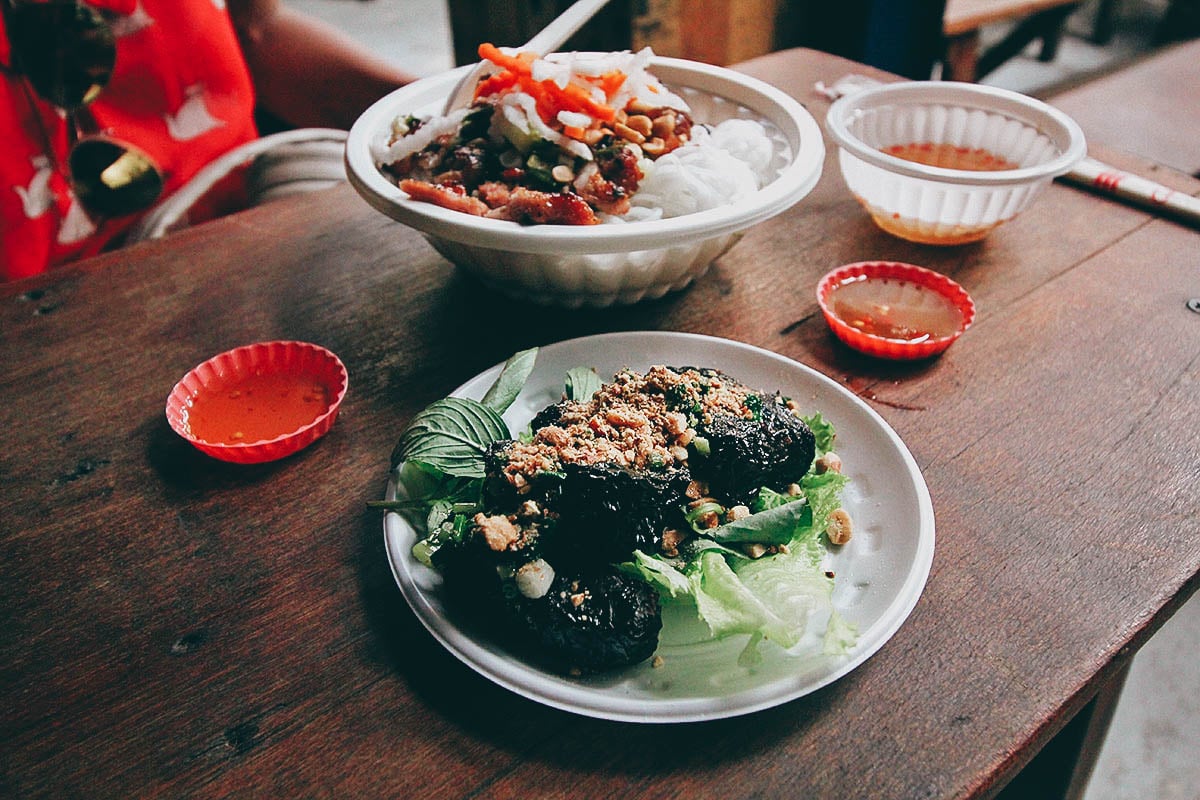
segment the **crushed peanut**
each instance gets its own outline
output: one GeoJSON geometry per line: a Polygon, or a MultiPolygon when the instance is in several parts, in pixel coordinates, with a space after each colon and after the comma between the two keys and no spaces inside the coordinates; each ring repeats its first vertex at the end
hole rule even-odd
{"type": "Polygon", "coordinates": [[[815,470],[817,474],[832,473],[842,473],[843,463],[840,457],[835,452],[828,452],[817,459],[814,463],[815,470]]]}
{"type": "Polygon", "coordinates": [[[843,545],[850,540],[852,533],[852,521],[848,512],[843,508],[839,508],[830,513],[826,526],[826,533],[832,545],[843,545]]]}
{"type": "Polygon", "coordinates": [[[473,521],[490,549],[500,553],[519,540],[521,531],[504,515],[486,515],[481,512],[475,515],[473,521]]]}
{"type": "Polygon", "coordinates": [[[667,112],[652,120],[650,133],[656,138],[664,140],[670,137],[675,131],[677,120],[676,115],[671,112],[667,112]]]}
{"type": "Polygon", "coordinates": [[[634,143],[640,145],[646,142],[646,138],[643,134],[623,123],[617,122],[613,124],[614,133],[623,139],[634,143]]]}
{"type": "Polygon", "coordinates": [[[642,142],[642,149],[646,154],[656,157],[663,154],[668,149],[665,141],[658,137],[653,137],[642,142]]]}
{"type": "Polygon", "coordinates": [[[667,555],[673,557],[678,555],[678,545],[684,541],[687,537],[686,533],[674,528],[668,528],[663,531],[661,547],[662,552],[667,555]]]}
{"type": "Polygon", "coordinates": [[[648,137],[652,132],[653,124],[652,120],[647,116],[643,114],[635,114],[628,117],[625,124],[630,128],[640,134],[644,137],[648,137]]]}
{"type": "Polygon", "coordinates": [[[508,459],[502,474],[519,493],[529,492],[529,481],[536,475],[557,471],[565,464],[592,465],[611,462],[634,469],[646,469],[653,465],[669,467],[686,462],[687,446],[696,436],[689,416],[675,408],[693,409],[697,419],[710,419],[719,413],[751,418],[745,401],[753,390],[735,383],[722,381],[717,375],[691,370],[676,371],[657,365],[643,375],[625,369],[586,401],[565,401],[559,420],[538,430],[530,442],[515,442],[506,453],[508,459]],[[675,397],[674,408],[668,408],[667,396],[675,397]]]}
{"type": "Polygon", "coordinates": [[[760,543],[747,543],[742,546],[742,550],[749,558],[754,559],[760,558],[768,552],[768,548],[764,545],[760,543]]]}
{"type": "Polygon", "coordinates": [[[751,511],[747,506],[738,504],[727,510],[727,521],[731,522],[751,516],[751,511]]]}

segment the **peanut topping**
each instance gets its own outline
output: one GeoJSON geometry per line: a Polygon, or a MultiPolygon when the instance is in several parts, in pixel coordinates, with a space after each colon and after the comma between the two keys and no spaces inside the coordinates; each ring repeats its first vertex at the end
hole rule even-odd
{"type": "Polygon", "coordinates": [[[639,145],[643,144],[646,140],[645,135],[625,124],[619,122],[615,122],[613,128],[616,135],[626,140],[639,145]]]}
{"type": "Polygon", "coordinates": [[[693,425],[720,413],[750,418],[751,414],[745,403],[752,390],[714,375],[692,370],[679,372],[657,365],[643,375],[628,370],[620,372],[586,401],[567,401],[560,406],[562,412],[556,422],[535,432],[532,442],[514,442],[507,451],[508,461],[502,474],[519,491],[528,490],[529,481],[538,474],[559,471],[564,464],[592,465],[610,462],[634,469],[667,468],[688,463],[687,445],[696,437],[693,425]]]}
{"type": "Polygon", "coordinates": [[[822,474],[828,472],[841,474],[843,465],[841,459],[835,452],[828,452],[817,459],[814,463],[815,470],[817,474],[822,474]]]}
{"type": "Polygon", "coordinates": [[[500,553],[519,540],[520,536],[520,531],[506,516],[500,515],[489,516],[479,512],[473,519],[489,548],[500,553]]]}
{"type": "Polygon", "coordinates": [[[764,545],[760,543],[747,543],[742,546],[743,551],[750,559],[757,559],[768,553],[768,548],[764,545]]]}
{"type": "Polygon", "coordinates": [[[843,508],[839,508],[830,513],[826,526],[826,533],[832,545],[843,545],[850,540],[852,532],[852,521],[848,512],[843,508]]]}
{"type": "Polygon", "coordinates": [[[684,541],[687,537],[686,533],[674,528],[669,528],[663,531],[661,548],[663,553],[669,556],[674,556],[678,555],[678,545],[684,541]]]}
{"type": "Polygon", "coordinates": [[[668,149],[665,141],[658,137],[654,137],[642,142],[642,150],[648,155],[655,157],[663,154],[668,149]]]}
{"type": "Polygon", "coordinates": [[[738,504],[727,510],[727,519],[731,522],[751,516],[750,510],[747,506],[738,504]]]}
{"type": "Polygon", "coordinates": [[[674,134],[677,122],[676,115],[672,112],[667,112],[653,119],[650,133],[656,138],[665,140],[674,134]]]}
{"type": "Polygon", "coordinates": [[[635,114],[629,116],[626,121],[626,125],[633,130],[645,137],[649,136],[653,128],[653,124],[650,118],[643,114],[635,114]]]}

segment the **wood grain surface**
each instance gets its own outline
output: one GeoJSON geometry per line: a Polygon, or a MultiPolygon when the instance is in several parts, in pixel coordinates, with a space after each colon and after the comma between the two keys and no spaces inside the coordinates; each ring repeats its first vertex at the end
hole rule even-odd
{"type": "MultiPolygon", "coordinates": [[[[535,307],[490,293],[438,256],[418,235],[373,211],[346,186],[270,205],[0,289],[0,704],[0,797],[775,798],[960,798],[993,796],[1197,587],[1200,564],[1200,316],[1186,307],[1199,293],[1197,232],[1056,183],[1034,207],[978,244],[941,250],[902,242],[876,230],[845,189],[831,151],[819,186],[796,207],[754,228],[692,288],[623,310],[567,311],[535,307]],[[472,673],[428,636],[401,599],[385,557],[380,517],[366,505],[383,494],[390,451],[401,428],[423,406],[520,348],[606,330],[700,331],[765,347],[821,370],[869,401],[909,445],[929,484],[937,520],[937,551],[927,588],[907,624],[863,666],[817,693],[748,717],[692,725],[642,726],[585,719],[526,701],[472,673]],[[351,388],[330,435],[294,458],[253,468],[204,458],[169,430],[162,411],[171,386],[193,365],[232,346],[278,338],[309,340],[334,350],[348,366],[351,388]],[[857,356],[834,341],[816,309],[815,284],[834,265],[865,259],[902,259],[946,272],[970,290],[980,310],[975,326],[940,359],[907,366],[857,356]]],[[[811,88],[863,67],[808,51],[787,51],[743,65],[800,98],[820,121],[829,103],[811,88]]],[[[1154,177],[1195,195],[1200,183],[1165,169],[1154,177]]],[[[1148,174],[1154,165],[1102,150],[1105,161],[1148,174]]]]}
{"type": "Polygon", "coordinates": [[[1135,154],[1192,175],[1200,174],[1200,139],[1194,134],[1200,127],[1200,103],[1196,102],[1195,87],[1200,84],[1200,38],[1163,48],[1132,64],[1124,66],[1102,77],[1054,95],[1050,102],[1070,115],[1081,125],[1089,139],[1135,154]]]}

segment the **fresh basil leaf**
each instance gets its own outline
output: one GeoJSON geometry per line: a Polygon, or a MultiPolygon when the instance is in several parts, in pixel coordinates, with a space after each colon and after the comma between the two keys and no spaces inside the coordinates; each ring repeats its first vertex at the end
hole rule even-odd
{"type": "Polygon", "coordinates": [[[399,465],[396,473],[397,485],[397,502],[412,507],[427,508],[437,500],[447,500],[451,502],[478,500],[481,490],[480,480],[476,479],[446,475],[419,462],[410,460],[399,465]]]}
{"type": "Polygon", "coordinates": [[[480,478],[484,476],[484,456],[491,442],[511,438],[506,424],[495,410],[474,400],[450,397],[434,403],[416,415],[402,434],[392,454],[392,465],[396,466],[402,462],[416,462],[431,470],[446,476],[480,478]]]}
{"type": "Polygon", "coordinates": [[[811,525],[812,510],[808,504],[791,502],[768,509],[706,531],[704,535],[720,543],[753,542],[764,544],[784,544],[790,542],[798,528],[811,525]]]}
{"type": "Polygon", "coordinates": [[[515,353],[506,362],[495,382],[489,389],[481,401],[483,405],[493,410],[498,414],[504,413],[512,404],[523,388],[534,365],[539,348],[532,348],[515,353]]]}
{"type": "Polygon", "coordinates": [[[576,401],[585,401],[590,399],[594,393],[602,387],[603,383],[596,371],[592,368],[582,367],[576,367],[568,370],[566,374],[565,388],[568,399],[576,401]]]}

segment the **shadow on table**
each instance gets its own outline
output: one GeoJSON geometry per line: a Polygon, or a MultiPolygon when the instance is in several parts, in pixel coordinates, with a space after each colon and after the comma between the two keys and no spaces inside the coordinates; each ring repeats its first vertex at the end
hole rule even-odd
{"type": "Polygon", "coordinates": [[[234,464],[206,456],[173,431],[163,415],[145,426],[146,454],[150,464],[168,491],[190,494],[205,493],[214,490],[245,487],[268,479],[293,460],[304,457],[304,452],[278,461],[261,464],[234,464]]]}

